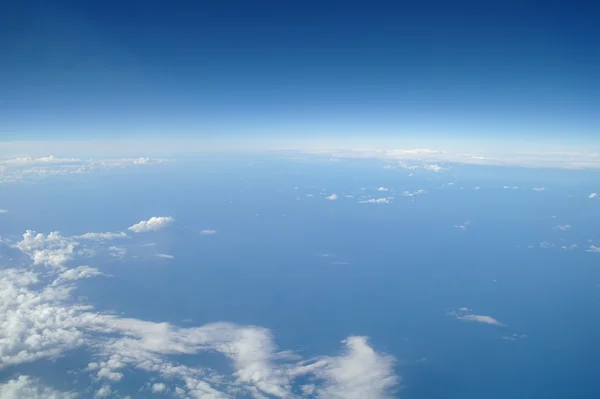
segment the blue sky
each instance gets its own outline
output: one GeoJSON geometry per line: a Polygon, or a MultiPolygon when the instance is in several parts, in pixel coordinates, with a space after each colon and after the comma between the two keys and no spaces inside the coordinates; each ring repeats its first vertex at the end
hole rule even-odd
{"type": "Polygon", "coordinates": [[[458,141],[492,146],[509,143],[598,148],[600,86],[596,71],[600,57],[599,33],[594,5],[557,1],[536,5],[532,2],[425,1],[421,2],[282,2],[278,1],[228,2],[152,2],[8,1],[0,5],[0,84],[3,94],[0,100],[0,140],[105,140],[142,138],[155,141],[216,142],[225,148],[243,139],[269,147],[310,147],[313,142],[360,143],[450,143],[458,141]]]}

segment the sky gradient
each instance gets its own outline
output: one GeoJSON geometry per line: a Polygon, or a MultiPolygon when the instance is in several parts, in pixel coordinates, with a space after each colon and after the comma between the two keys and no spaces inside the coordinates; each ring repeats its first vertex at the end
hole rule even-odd
{"type": "Polygon", "coordinates": [[[599,149],[600,105],[600,35],[596,6],[556,0],[539,5],[529,2],[431,1],[415,2],[285,2],[277,1],[229,2],[184,2],[98,1],[7,1],[0,4],[0,122],[0,141],[138,140],[201,142],[221,143],[224,148],[241,140],[269,147],[304,147],[329,142],[358,144],[435,143],[526,143],[530,145],[599,149]]]}

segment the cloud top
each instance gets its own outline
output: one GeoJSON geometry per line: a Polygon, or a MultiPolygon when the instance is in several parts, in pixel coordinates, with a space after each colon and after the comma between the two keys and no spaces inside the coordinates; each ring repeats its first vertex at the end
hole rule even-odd
{"type": "Polygon", "coordinates": [[[160,230],[168,226],[174,222],[174,218],[170,217],[152,217],[145,221],[141,221],[129,227],[128,230],[129,230],[135,233],[151,232],[160,230]]]}

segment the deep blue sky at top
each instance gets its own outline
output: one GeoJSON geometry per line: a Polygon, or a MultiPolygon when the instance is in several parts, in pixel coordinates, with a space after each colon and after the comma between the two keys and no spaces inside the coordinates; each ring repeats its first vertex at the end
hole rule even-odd
{"type": "Polygon", "coordinates": [[[170,138],[177,136],[204,138],[260,137],[290,141],[322,135],[342,139],[372,135],[391,138],[430,137],[450,140],[456,137],[498,140],[512,138],[583,144],[600,141],[600,38],[599,9],[592,2],[556,1],[274,1],[53,1],[9,0],[0,2],[0,140],[145,137],[170,138]]]}

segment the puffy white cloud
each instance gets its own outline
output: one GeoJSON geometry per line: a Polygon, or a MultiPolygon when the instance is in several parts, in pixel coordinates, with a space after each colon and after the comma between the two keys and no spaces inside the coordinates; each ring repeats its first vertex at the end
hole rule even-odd
{"type": "Polygon", "coordinates": [[[361,203],[365,203],[382,204],[387,204],[391,202],[386,198],[381,197],[383,198],[372,199],[362,200],[358,202],[361,203]]]}
{"type": "Polygon", "coordinates": [[[105,398],[109,396],[112,392],[110,385],[106,384],[105,384],[95,393],[94,397],[97,398],[105,398]]]}
{"type": "Polygon", "coordinates": [[[176,258],[172,255],[166,254],[156,254],[155,256],[160,258],[167,259],[173,259],[176,258]]]}
{"type": "Polygon", "coordinates": [[[567,224],[563,225],[559,225],[555,226],[555,228],[563,231],[567,231],[567,230],[571,229],[571,226],[567,224]]]}
{"type": "Polygon", "coordinates": [[[331,194],[332,195],[326,197],[325,199],[330,200],[337,200],[338,198],[338,196],[335,193],[331,194]]]}
{"type": "Polygon", "coordinates": [[[40,383],[37,379],[33,379],[28,376],[21,375],[16,379],[11,379],[4,383],[0,383],[0,398],[5,399],[69,399],[78,397],[73,393],[61,392],[40,383]]]}
{"type": "Polygon", "coordinates": [[[151,388],[152,392],[155,393],[163,393],[166,389],[166,385],[163,383],[154,383],[151,388]]]}
{"type": "Polygon", "coordinates": [[[133,232],[138,233],[156,231],[164,228],[168,226],[174,222],[174,218],[170,217],[152,217],[145,221],[140,221],[140,222],[129,227],[128,229],[133,232]]]}
{"type": "Polygon", "coordinates": [[[360,399],[365,398],[374,399],[391,398],[392,390],[399,382],[399,378],[395,375],[394,368],[395,362],[393,357],[375,352],[368,344],[366,337],[354,336],[342,342],[346,347],[345,353],[338,357],[322,358],[315,366],[315,375],[325,381],[324,387],[309,387],[309,391],[316,391],[316,397],[330,399],[360,399]]]}
{"type": "Polygon", "coordinates": [[[593,199],[598,197],[598,193],[594,193],[596,192],[592,193],[588,196],[588,198],[593,199]]]}
{"type": "Polygon", "coordinates": [[[76,236],[72,238],[78,239],[98,241],[107,241],[117,239],[131,238],[124,232],[112,232],[98,233],[90,232],[82,235],[76,236]]]}
{"type": "Polygon", "coordinates": [[[217,233],[217,231],[215,230],[205,229],[201,231],[200,230],[200,234],[207,235],[212,235],[217,233]]]}
{"type": "Polygon", "coordinates": [[[385,187],[381,186],[383,187],[380,187],[376,190],[381,191],[387,191],[390,189],[385,187]]]}
{"type": "Polygon", "coordinates": [[[23,240],[17,243],[12,246],[30,257],[33,261],[35,265],[42,265],[54,267],[62,267],[66,263],[73,258],[74,250],[78,243],[70,238],[62,236],[59,232],[53,232],[45,236],[42,234],[36,234],[36,232],[28,229],[23,235],[23,240]]]}

